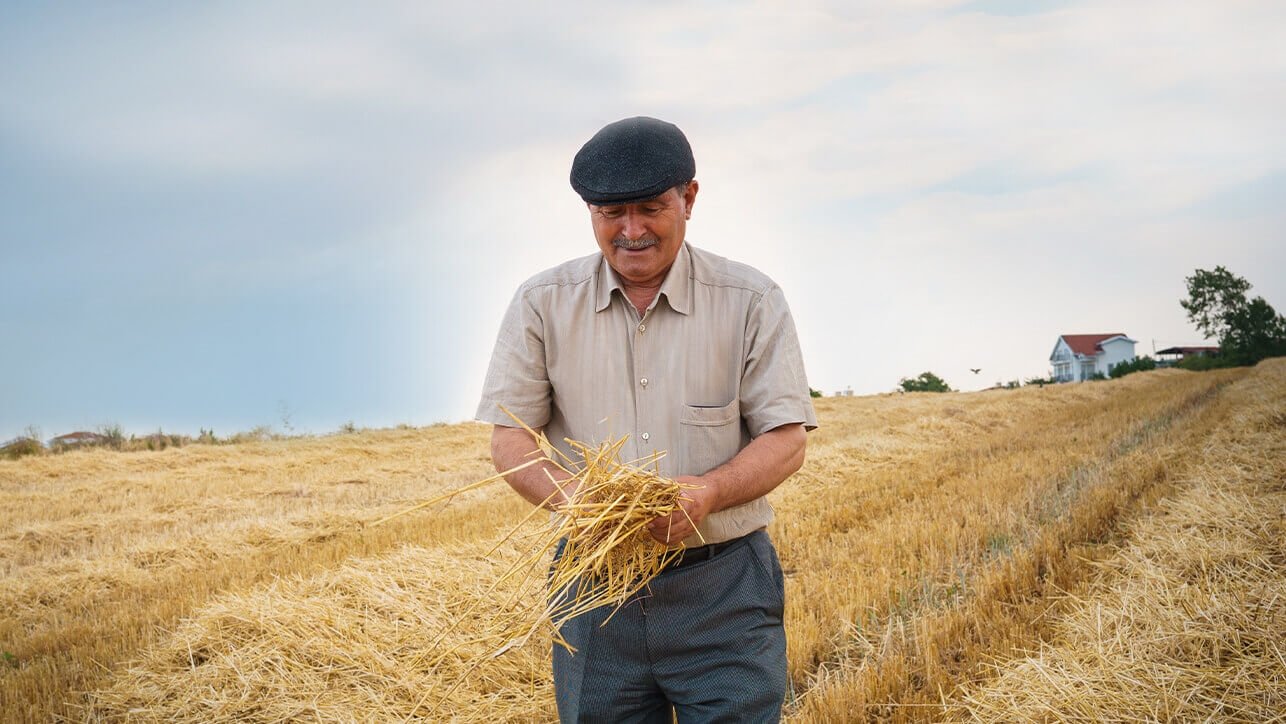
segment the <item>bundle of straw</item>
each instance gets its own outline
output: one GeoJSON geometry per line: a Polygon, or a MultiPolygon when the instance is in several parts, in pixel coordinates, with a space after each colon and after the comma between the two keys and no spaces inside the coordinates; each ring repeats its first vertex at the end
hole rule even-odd
{"type": "MultiPolygon", "coordinates": [[[[555,492],[495,545],[489,556],[507,542],[516,541],[521,552],[515,563],[493,581],[488,592],[494,592],[506,581],[514,593],[491,612],[492,624],[467,642],[472,646],[491,644],[490,659],[527,642],[542,626],[552,625],[554,641],[571,651],[575,649],[558,633],[562,624],[574,617],[605,606],[620,607],[629,601],[684,550],[682,546],[668,547],[657,542],[647,531],[648,522],[681,510],[685,491],[694,488],[661,476],[657,463],[663,451],[632,461],[619,460],[627,437],[593,445],[567,439],[576,457],[570,457],[553,447],[544,435],[514,418],[537,441],[537,456],[522,465],[409,508],[376,523],[447,500],[463,492],[494,483],[515,472],[538,463],[549,463],[570,477],[560,480],[550,475],[555,492]],[[542,574],[551,551],[558,551],[547,573],[547,596],[532,596],[533,582],[542,574]],[[547,524],[529,532],[526,526],[546,508],[565,498],[547,524]]],[[[433,668],[455,654],[455,649],[441,650],[429,663],[433,668]]],[[[477,603],[461,615],[461,621],[478,615],[477,603]]]]}
{"type": "Polygon", "coordinates": [[[580,614],[608,605],[622,606],[641,591],[666,565],[682,554],[682,547],[668,548],[658,543],[646,529],[648,522],[682,509],[680,502],[687,486],[658,475],[656,463],[659,452],[634,463],[619,462],[619,452],[627,437],[592,447],[573,441],[567,441],[583,460],[571,478],[575,485],[544,541],[566,541],[548,576],[552,599],[544,616],[557,628],[564,622],[580,614]]]}

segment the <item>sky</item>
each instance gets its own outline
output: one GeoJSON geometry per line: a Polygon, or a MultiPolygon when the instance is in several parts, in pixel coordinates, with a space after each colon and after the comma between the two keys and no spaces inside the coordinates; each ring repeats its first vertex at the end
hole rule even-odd
{"type": "Polygon", "coordinates": [[[34,426],[44,437],[118,424],[128,433],[214,431],[217,436],[264,425],[293,434],[471,419],[502,314],[518,284],[544,268],[596,251],[586,210],[567,183],[571,157],[601,125],[636,114],[661,117],[682,127],[694,148],[701,191],[687,232],[692,245],[754,265],[782,286],[795,317],[811,387],[876,394],[929,369],[964,391],[1048,373],[1053,344],[1062,333],[1123,332],[1138,341],[1136,352],[1203,341],[1178,305],[1193,270],[1225,265],[1282,312],[1286,308],[1286,5],[1279,2],[1051,1],[778,2],[504,3],[466,3],[10,3],[0,9],[0,441],[34,426]]]}

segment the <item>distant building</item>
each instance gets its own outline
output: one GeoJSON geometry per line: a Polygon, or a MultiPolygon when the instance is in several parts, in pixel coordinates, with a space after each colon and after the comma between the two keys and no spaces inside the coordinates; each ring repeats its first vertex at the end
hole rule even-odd
{"type": "Polygon", "coordinates": [[[82,431],[78,431],[53,438],[50,441],[50,447],[60,448],[73,447],[84,445],[96,445],[106,443],[107,437],[98,433],[82,431]]]}
{"type": "Polygon", "coordinates": [[[1219,354],[1221,348],[1217,346],[1176,346],[1157,351],[1158,363],[1164,366],[1172,365],[1186,358],[1194,356],[1213,356],[1219,354]]]}
{"type": "Polygon", "coordinates": [[[1059,337],[1050,358],[1053,369],[1052,378],[1057,382],[1077,382],[1090,379],[1097,374],[1107,376],[1114,365],[1135,360],[1134,346],[1137,342],[1122,333],[1100,334],[1066,334],[1059,337]]]}

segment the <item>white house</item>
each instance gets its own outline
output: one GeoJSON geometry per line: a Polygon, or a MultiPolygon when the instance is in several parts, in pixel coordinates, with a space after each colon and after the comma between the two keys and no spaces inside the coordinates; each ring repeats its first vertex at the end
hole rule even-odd
{"type": "Polygon", "coordinates": [[[1137,342],[1122,333],[1088,334],[1060,335],[1050,358],[1053,369],[1053,379],[1057,382],[1085,381],[1097,373],[1106,376],[1115,365],[1135,359],[1134,346],[1137,342]]]}

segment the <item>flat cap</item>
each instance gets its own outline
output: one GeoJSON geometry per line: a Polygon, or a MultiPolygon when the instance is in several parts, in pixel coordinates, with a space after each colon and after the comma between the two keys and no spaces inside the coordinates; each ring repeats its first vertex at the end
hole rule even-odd
{"type": "Polygon", "coordinates": [[[632,203],[656,197],[670,188],[693,179],[695,175],[695,163],[689,143],[680,129],[673,124],[653,118],[640,116],[617,121],[602,128],[582,147],[573,160],[570,176],[570,184],[585,202],[600,205],[632,203]]]}

